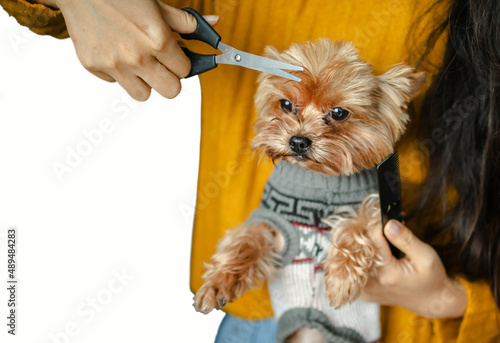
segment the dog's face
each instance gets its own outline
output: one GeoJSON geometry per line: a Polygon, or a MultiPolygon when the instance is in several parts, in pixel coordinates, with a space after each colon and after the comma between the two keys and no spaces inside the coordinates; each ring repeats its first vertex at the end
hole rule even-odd
{"type": "Polygon", "coordinates": [[[408,118],[406,111],[407,102],[420,90],[427,78],[423,73],[414,74],[411,67],[398,65],[384,74],[377,76],[372,74],[372,66],[360,59],[353,45],[349,43],[321,39],[314,43],[295,44],[281,54],[273,48],[266,48],[267,57],[304,67],[304,71],[294,72],[303,82],[293,81],[268,74],[261,74],[255,100],[256,107],[260,115],[255,124],[256,135],[252,143],[252,147],[274,160],[282,159],[310,170],[331,175],[340,175],[356,173],[364,169],[372,168],[391,153],[396,142],[404,131],[408,118]]]}

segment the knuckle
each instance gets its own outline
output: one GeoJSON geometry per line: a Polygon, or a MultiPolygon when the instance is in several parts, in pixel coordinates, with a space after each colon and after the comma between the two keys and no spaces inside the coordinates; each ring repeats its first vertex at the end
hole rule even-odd
{"type": "Polygon", "coordinates": [[[101,68],[102,70],[107,72],[114,71],[118,70],[120,65],[120,61],[118,59],[114,58],[109,58],[104,60],[103,60],[101,68]]]}
{"type": "Polygon", "coordinates": [[[162,51],[168,47],[172,40],[171,37],[170,33],[164,28],[155,28],[150,35],[151,41],[150,40],[151,48],[155,51],[162,51]]]}
{"type": "Polygon", "coordinates": [[[92,70],[96,70],[100,69],[98,67],[95,59],[88,55],[83,55],[85,56],[79,56],[79,58],[80,62],[85,69],[92,70]]]}
{"type": "Polygon", "coordinates": [[[145,64],[146,59],[145,56],[139,53],[132,53],[133,54],[130,54],[127,63],[128,61],[128,64],[134,67],[143,67],[145,64]]]}
{"type": "Polygon", "coordinates": [[[195,30],[197,25],[197,21],[196,21],[195,17],[188,13],[183,11],[182,16],[179,18],[181,26],[186,28],[189,31],[187,32],[191,32],[195,30]]]}
{"type": "Polygon", "coordinates": [[[75,47],[78,58],[80,62],[86,69],[99,71],[103,69],[106,64],[107,60],[113,59],[111,52],[107,49],[98,44],[89,44],[84,46],[75,47]]]}
{"type": "Polygon", "coordinates": [[[421,265],[425,267],[431,267],[434,265],[438,264],[440,260],[439,257],[433,248],[429,245],[424,243],[425,255],[423,255],[420,261],[421,265]]]}
{"type": "Polygon", "coordinates": [[[119,70],[123,70],[140,67],[144,66],[147,60],[146,54],[143,53],[143,49],[129,47],[131,48],[124,49],[116,52],[112,57],[104,59],[102,63],[108,68],[113,69],[119,70]]]}
{"type": "Polygon", "coordinates": [[[93,63],[89,60],[84,59],[80,59],[80,61],[82,65],[85,69],[91,70],[95,70],[96,69],[93,63]]]}
{"type": "Polygon", "coordinates": [[[128,63],[123,58],[119,58],[119,56],[113,56],[115,57],[103,58],[98,62],[92,63],[87,69],[95,71],[100,71],[108,73],[112,73],[116,71],[123,71],[128,63]]]}

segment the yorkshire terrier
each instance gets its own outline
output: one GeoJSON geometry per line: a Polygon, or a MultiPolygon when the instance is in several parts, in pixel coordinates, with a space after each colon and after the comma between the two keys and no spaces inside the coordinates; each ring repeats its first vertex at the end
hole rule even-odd
{"type": "Polygon", "coordinates": [[[303,71],[291,72],[303,80],[297,82],[264,73],[260,75],[255,104],[260,115],[255,124],[256,135],[251,143],[253,149],[277,162],[265,188],[261,203],[244,224],[226,234],[219,243],[216,252],[205,267],[204,283],[195,296],[195,309],[205,313],[221,307],[267,280],[278,326],[277,341],[300,342],[312,331],[323,341],[331,342],[340,337],[354,342],[375,341],[380,337],[378,305],[356,300],[369,276],[375,273],[380,258],[368,232],[381,223],[377,197],[369,196],[378,190],[375,166],[393,152],[395,144],[403,133],[409,118],[406,111],[408,102],[419,92],[426,80],[426,76],[403,64],[398,64],[382,75],[374,75],[372,65],[361,60],[353,44],[323,39],[314,42],[294,44],[282,53],[271,47],[266,48],[266,55],[271,58],[304,67],[303,71]]]}

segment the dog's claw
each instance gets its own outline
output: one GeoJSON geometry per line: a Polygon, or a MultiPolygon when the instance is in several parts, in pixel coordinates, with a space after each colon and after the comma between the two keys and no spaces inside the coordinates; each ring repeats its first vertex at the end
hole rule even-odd
{"type": "Polygon", "coordinates": [[[207,314],[214,309],[220,309],[226,305],[227,305],[230,300],[226,294],[221,293],[221,290],[216,288],[212,286],[207,286],[205,283],[198,291],[194,297],[194,306],[197,311],[207,314]]]}
{"type": "Polygon", "coordinates": [[[219,297],[218,301],[219,305],[220,308],[225,307],[223,306],[227,305],[227,299],[223,297],[219,297]]]}

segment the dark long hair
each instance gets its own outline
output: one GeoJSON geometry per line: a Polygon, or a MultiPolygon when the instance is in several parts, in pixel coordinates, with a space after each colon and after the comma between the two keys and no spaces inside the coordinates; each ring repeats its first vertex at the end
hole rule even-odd
{"type": "MultiPolygon", "coordinates": [[[[416,214],[436,207],[443,211],[436,229],[428,231],[434,235],[427,238],[432,242],[446,241],[445,245],[434,245],[442,258],[448,272],[452,274],[462,274],[472,281],[481,279],[489,282],[496,303],[500,308],[500,21],[500,0],[454,0],[449,9],[449,15],[439,22],[428,41],[432,47],[437,38],[447,27],[448,38],[443,65],[428,92],[418,120],[418,137],[426,144],[429,162],[429,172],[422,186],[416,214]],[[456,194],[454,202],[450,203],[450,192],[456,194]]],[[[433,5],[442,4],[444,0],[439,0],[433,5]]],[[[428,47],[422,59],[430,52],[428,47]]]]}

